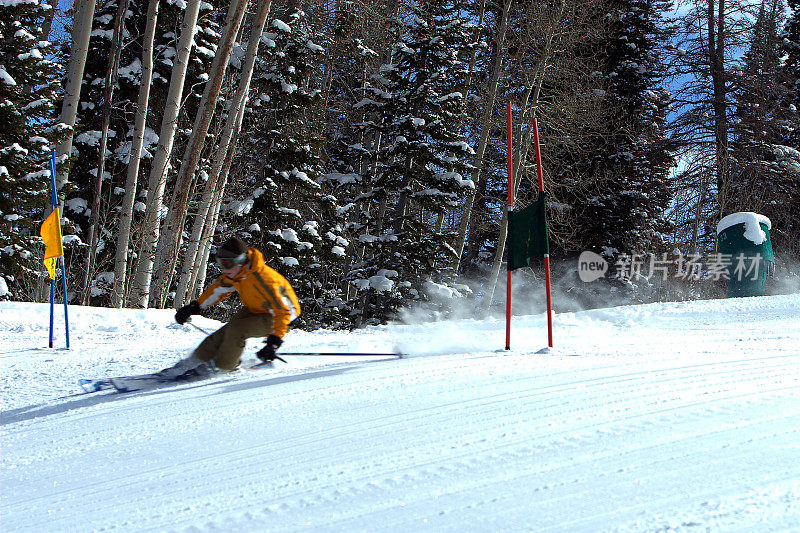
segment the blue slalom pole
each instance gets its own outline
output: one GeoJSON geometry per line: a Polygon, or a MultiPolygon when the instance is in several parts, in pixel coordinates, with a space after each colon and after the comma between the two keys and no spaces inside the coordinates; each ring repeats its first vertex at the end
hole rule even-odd
{"type": "MultiPolygon", "coordinates": [[[[49,347],[54,348],[54,313],[55,291],[55,280],[51,279],[50,288],[50,310],[49,347]]],[[[50,164],[51,176],[51,193],[52,200],[51,205],[55,206],[57,199],[55,191],[55,182],[54,177],[55,173],[54,168],[54,162],[55,152],[53,149],[51,152],[50,164]]]]}
{"type": "MultiPolygon", "coordinates": [[[[66,345],[66,349],[70,349],[69,330],[68,310],[67,295],[67,287],[66,276],[65,259],[63,255],[60,262],[62,282],[63,296],[63,301],[65,317],[65,329],[66,345]]],[[[54,280],[52,284],[55,284],[54,280]]]]}
{"type": "Polygon", "coordinates": [[[49,341],[49,348],[53,348],[54,344],[54,310],[55,288],[55,280],[51,279],[50,288],[50,318],[49,341]]]}
{"type": "MultiPolygon", "coordinates": [[[[62,254],[60,264],[63,294],[62,296],[65,316],[65,325],[66,349],[70,349],[69,334],[68,309],[67,294],[66,272],[64,256],[62,254]]],[[[59,208],[56,186],[56,153],[55,149],[51,149],[50,167],[51,175],[52,203],[53,209],[59,208]]],[[[53,310],[54,302],[55,280],[51,280],[51,316],[50,339],[50,347],[53,347],[53,310]]],[[[59,228],[59,238],[61,238],[61,233],[59,228]]]]}

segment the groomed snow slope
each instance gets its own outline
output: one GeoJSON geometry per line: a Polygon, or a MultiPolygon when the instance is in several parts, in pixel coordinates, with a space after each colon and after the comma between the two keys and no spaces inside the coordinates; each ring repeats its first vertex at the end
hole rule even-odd
{"type": "MultiPolygon", "coordinates": [[[[238,372],[199,383],[124,395],[106,392],[75,396],[77,379],[154,371],[178,359],[203,337],[196,329],[171,325],[172,312],[70,308],[72,350],[47,350],[47,305],[0,302],[0,355],[2,387],[0,518],[3,532],[138,531],[290,532],[294,531],[479,532],[516,531],[800,531],[800,295],[633,306],[556,315],[556,351],[539,353],[546,339],[543,315],[515,317],[511,352],[503,352],[504,328],[500,321],[459,321],[372,328],[351,333],[292,331],[283,350],[403,350],[409,357],[400,360],[354,361],[296,357],[276,370],[238,372]]],[[[196,319],[201,328],[217,327],[211,320],[196,319]]],[[[245,359],[253,360],[254,343],[245,359]]]]}

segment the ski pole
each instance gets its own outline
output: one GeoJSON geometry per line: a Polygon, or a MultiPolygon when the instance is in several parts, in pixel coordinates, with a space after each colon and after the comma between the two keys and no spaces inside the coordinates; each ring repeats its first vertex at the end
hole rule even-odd
{"type": "Polygon", "coordinates": [[[401,358],[403,357],[401,353],[385,353],[363,352],[321,352],[283,352],[283,355],[292,356],[328,356],[351,357],[394,357],[401,358]]]}
{"type": "MultiPolygon", "coordinates": [[[[204,329],[192,323],[191,320],[187,320],[187,324],[191,325],[191,326],[207,335],[210,335],[210,333],[204,329]]],[[[286,361],[279,356],[275,355],[275,359],[282,361],[284,363],[288,364],[287,361],[286,361]]]]}
{"type": "Polygon", "coordinates": [[[201,332],[208,336],[209,334],[210,336],[210,332],[192,323],[191,320],[187,320],[187,322],[185,322],[201,332]]]}

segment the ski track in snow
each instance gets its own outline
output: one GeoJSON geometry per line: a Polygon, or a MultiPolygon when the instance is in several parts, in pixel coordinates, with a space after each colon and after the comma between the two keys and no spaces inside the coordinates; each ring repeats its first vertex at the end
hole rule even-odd
{"type": "MultiPolygon", "coordinates": [[[[76,379],[139,373],[159,369],[187,353],[203,337],[196,331],[171,325],[172,312],[75,308],[73,350],[33,349],[47,339],[47,305],[0,303],[0,368],[2,372],[2,531],[154,531],[271,532],[313,531],[462,532],[527,531],[800,531],[800,295],[634,306],[555,315],[555,350],[538,354],[546,337],[544,316],[515,316],[511,352],[497,351],[505,336],[501,320],[459,321],[378,327],[354,332],[291,332],[283,349],[385,351],[399,346],[408,356],[400,360],[371,361],[297,357],[275,370],[241,371],[202,382],[122,395],[110,391],[76,396],[76,379]]],[[[218,324],[198,318],[198,325],[211,330],[218,324]]]]}

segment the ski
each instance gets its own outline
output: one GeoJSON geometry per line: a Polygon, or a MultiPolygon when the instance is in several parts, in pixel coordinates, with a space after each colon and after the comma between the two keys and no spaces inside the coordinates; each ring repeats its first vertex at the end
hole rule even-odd
{"type": "Polygon", "coordinates": [[[334,357],[336,356],[341,357],[390,357],[401,358],[404,356],[400,353],[384,353],[362,352],[282,352],[278,355],[289,356],[319,356],[334,357]]]}
{"type": "MultiPolygon", "coordinates": [[[[115,378],[87,379],[79,379],[78,382],[84,392],[89,393],[97,392],[114,388],[112,381],[114,379],[122,379],[122,377],[115,378]]],[[[125,376],[124,379],[131,379],[135,380],[153,377],[153,374],[143,374],[141,375],[125,376]]]]}
{"type": "Polygon", "coordinates": [[[141,390],[154,388],[158,386],[170,383],[177,383],[180,381],[173,379],[166,379],[154,374],[146,374],[146,375],[123,377],[116,377],[109,380],[112,387],[118,392],[122,393],[133,392],[141,390]]]}
{"type": "MultiPolygon", "coordinates": [[[[92,393],[101,391],[114,390],[120,393],[126,393],[152,389],[196,381],[203,381],[207,379],[221,376],[225,373],[208,376],[204,378],[195,380],[164,378],[155,374],[145,374],[129,376],[122,376],[100,379],[79,379],[78,382],[84,393],[92,393]]],[[[402,358],[402,354],[392,353],[377,353],[355,352],[344,353],[338,352],[293,352],[281,354],[291,356],[365,356],[402,358]]],[[[254,364],[239,366],[243,370],[255,370],[274,369],[275,365],[271,362],[259,362],[254,364]]]]}
{"type": "Polygon", "coordinates": [[[272,361],[268,361],[266,362],[262,362],[256,363],[248,366],[242,367],[249,370],[268,369],[275,368],[275,367],[272,361]]]}
{"type": "MultiPolygon", "coordinates": [[[[146,374],[137,376],[121,377],[112,378],[108,380],[109,384],[118,392],[123,393],[133,392],[189,383],[208,381],[221,377],[227,376],[231,374],[230,372],[219,372],[212,374],[188,379],[182,376],[178,376],[173,378],[165,378],[156,374],[146,374]]],[[[243,366],[239,369],[250,370],[275,368],[271,362],[265,363],[261,362],[252,366],[243,366]]]]}
{"type": "Polygon", "coordinates": [[[103,390],[107,390],[112,387],[109,379],[79,379],[78,382],[82,390],[86,393],[90,393],[97,392],[103,390]]]}

